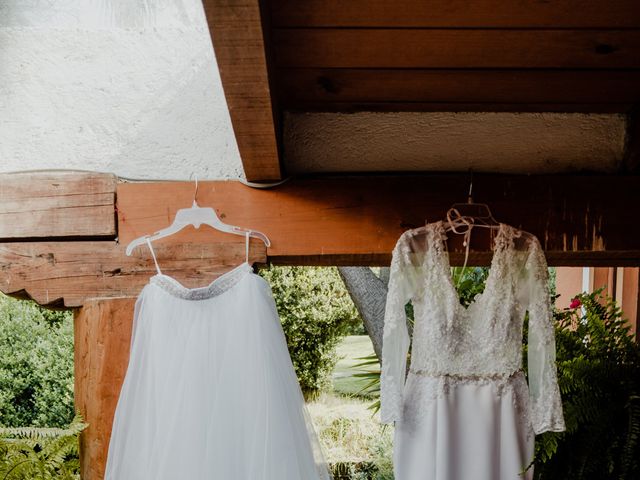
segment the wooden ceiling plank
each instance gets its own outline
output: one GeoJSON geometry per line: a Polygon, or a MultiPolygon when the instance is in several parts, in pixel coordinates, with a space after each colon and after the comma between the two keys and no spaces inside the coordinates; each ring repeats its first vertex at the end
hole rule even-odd
{"type": "Polygon", "coordinates": [[[498,0],[431,0],[427,2],[423,0],[351,0],[270,0],[271,15],[274,26],[283,27],[450,27],[501,27],[546,28],[560,27],[569,28],[637,28],[640,24],[640,2],[633,0],[600,1],[596,0],[565,0],[558,2],[531,0],[508,1],[498,0]]]}
{"type": "Polygon", "coordinates": [[[74,171],[63,172],[55,171],[35,171],[0,174],[0,240],[16,240],[24,238],[77,237],[116,237],[115,209],[115,196],[117,179],[115,175],[102,173],[74,171]]]}
{"type": "Polygon", "coordinates": [[[625,111],[633,102],[640,102],[640,70],[583,71],[573,70],[465,70],[347,69],[302,69],[278,69],[277,93],[282,99],[281,105],[285,109],[313,109],[324,106],[331,110],[331,104],[414,104],[418,110],[425,104],[436,103],[455,104],[483,104],[485,109],[492,110],[491,104],[502,105],[513,104],[512,109],[523,108],[517,105],[553,104],[580,105],[592,104],[598,110],[607,110],[607,105],[621,104],[615,111],[625,111]]]}
{"type": "Polygon", "coordinates": [[[275,29],[272,34],[276,67],[317,68],[571,68],[611,69],[628,68],[640,68],[640,30],[538,30],[488,29],[275,29]]]}
{"type": "Polygon", "coordinates": [[[246,178],[251,181],[269,181],[281,179],[282,175],[280,164],[272,100],[270,92],[264,44],[261,14],[258,0],[203,0],[204,7],[230,115],[246,178]]]}
{"type": "Polygon", "coordinates": [[[435,103],[419,102],[351,102],[301,101],[303,102],[290,103],[288,107],[283,107],[287,113],[359,113],[366,112],[383,113],[406,112],[447,112],[451,113],[464,112],[490,113],[501,112],[524,113],[613,113],[626,114],[633,110],[634,105],[629,103],[493,103],[439,102],[435,103]]]}

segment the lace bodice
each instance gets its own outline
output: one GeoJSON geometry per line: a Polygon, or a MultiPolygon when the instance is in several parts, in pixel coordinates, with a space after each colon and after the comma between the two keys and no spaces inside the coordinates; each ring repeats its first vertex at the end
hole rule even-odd
{"type": "Polygon", "coordinates": [[[399,419],[402,413],[407,354],[410,342],[406,321],[405,306],[409,301],[413,303],[414,319],[411,359],[411,374],[430,380],[428,397],[444,394],[452,382],[493,382],[499,390],[503,384],[516,384],[515,379],[522,367],[522,339],[525,314],[529,311],[528,358],[529,403],[531,426],[536,434],[549,430],[565,430],[555,364],[555,344],[546,260],[536,236],[501,223],[494,241],[494,252],[484,292],[476,296],[467,308],[461,305],[451,275],[444,222],[440,221],[403,233],[393,251],[385,316],[381,385],[381,420],[386,424],[399,419]]]}

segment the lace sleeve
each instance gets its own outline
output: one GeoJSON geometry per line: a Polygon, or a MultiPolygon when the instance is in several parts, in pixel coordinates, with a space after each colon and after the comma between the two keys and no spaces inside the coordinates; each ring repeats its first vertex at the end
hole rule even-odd
{"type": "Polygon", "coordinates": [[[528,356],[528,376],[531,404],[531,419],[534,432],[538,434],[547,431],[565,431],[565,426],[560,393],[557,380],[555,341],[552,310],[549,287],[549,279],[547,263],[538,239],[533,237],[529,248],[529,252],[526,264],[526,285],[525,290],[526,306],[529,313],[528,356]]]}
{"type": "Polygon", "coordinates": [[[407,231],[399,239],[393,251],[385,310],[382,353],[381,380],[381,423],[391,423],[399,419],[402,406],[402,394],[405,380],[407,355],[410,342],[406,321],[405,306],[412,296],[413,290],[412,274],[414,269],[410,261],[410,247],[408,241],[409,231],[407,231]]]}

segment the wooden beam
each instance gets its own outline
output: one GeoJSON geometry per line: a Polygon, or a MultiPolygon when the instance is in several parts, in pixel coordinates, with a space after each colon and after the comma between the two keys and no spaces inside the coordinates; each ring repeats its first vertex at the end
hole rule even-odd
{"type": "Polygon", "coordinates": [[[619,69],[640,67],[640,30],[611,30],[467,29],[294,29],[274,29],[273,42],[277,67],[308,68],[565,68],[619,69]]]}
{"type": "Polygon", "coordinates": [[[484,111],[488,110],[579,111],[627,111],[633,103],[640,102],[640,71],[630,70],[596,71],[538,70],[511,70],[367,69],[348,69],[286,68],[278,70],[277,89],[283,109],[344,111],[362,109],[364,104],[368,110],[396,110],[404,104],[404,109],[423,110],[428,109],[484,111]]]}
{"type": "Polygon", "coordinates": [[[267,68],[259,0],[205,0],[203,2],[230,115],[246,177],[249,181],[276,180],[281,178],[281,172],[267,68]]]}
{"type": "MultiPolygon", "coordinates": [[[[304,178],[292,180],[272,190],[251,189],[237,182],[202,182],[199,191],[200,204],[215,206],[219,215],[228,222],[261,230],[270,237],[272,244],[268,251],[269,260],[275,263],[331,265],[388,265],[393,246],[403,231],[443,217],[451,203],[465,199],[469,175],[435,175],[355,176],[304,178]]],[[[497,219],[536,234],[541,241],[552,265],[640,265],[640,226],[628,220],[627,210],[640,203],[640,176],[566,176],[562,175],[526,176],[475,175],[474,186],[477,201],[489,202],[497,219]]],[[[166,183],[119,184],[118,193],[119,233],[123,243],[146,232],[154,231],[165,226],[181,206],[188,205],[192,197],[192,185],[187,182],[172,183],[170,195],[166,183]]],[[[206,241],[209,232],[191,231],[186,239],[196,242],[206,241]]],[[[479,252],[470,259],[479,264],[488,260],[479,252]]],[[[462,257],[454,251],[451,261],[462,263],[462,257]]]]}
{"type": "Polygon", "coordinates": [[[75,408],[81,413],[89,427],[80,435],[80,450],[81,476],[83,480],[103,480],[114,413],[128,364],[135,299],[131,298],[100,300],[96,299],[88,300],[83,307],[74,312],[74,385],[75,408]]]}
{"type": "MultiPolygon", "coordinates": [[[[34,242],[0,243],[0,291],[15,297],[32,299],[42,305],[54,307],[79,307],[89,298],[135,297],[148,282],[150,276],[157,272],[146,245],[135,250],[130,258],[124,252],[125,244],[108,241],[97,241],[91,242],[76,241],[72,242],[34,242]]],[[[185,231],[154,243],[154,249],[163,273],[173,276],[186,286],[190,288],[205,284],[245,260],[245,240],[233,235],[228,235],[220,241],[210,240],[206,243],[189,243],[189,232],[185,231]]],[[[255,263],[266,263],[266,250],[262,241],[251,239],[250,260],[255,263]]],[[[211,236],[211,228],[206,227],[211,236]]]]}
{"type": "Polygon", "coordinates": [[[554,27],[577,28],[637,28],[640,24],[640,2],[633,0],[602,1],[598,0],[564,0],[556,2],[533,0],[506,1],[500,0],[431,0],[427,2],[420,0],[349,0],[269,0],[274,26],[283,27],[466,27],[495,27],[549,28],[554,27]]]}
{"type": "Polygon", "coordinates": [[[115,196],[117,177],[111,173],[71,172],[25,172],[0,174],[0,241],[30,238],[70,237],[116,237],[115,210],[115,196]]]}
{"type": "MultiPolygon", "coordinates": [[[[403,231],[443,217],[450,204],[465,198],[468,175],[426,175],[352,176],[303,178],[290,181],[272,190],[251,189],[237,182],[225,181],[202,182],[199,191],[200,204],[215,206],[220,216],[228,222],[261,230],[270,237],[272,244],[268,252],[260,241],[252,239],[251,260],[263,264],[268,260],[280,264],[317,265],[388,265],[392,248],[403,231]]],[[[0,291],[54,307],[76,307],[95,297],[135,297],[156,271],[145,246],[128,258],[123,248],[133,238],[162,228],[170,223],[177,209],[192,202],[191,182],[157,183],[120,183],[117,192],[119,241],[53,241],[0,243],[0,291]]],[[[550,265],[603,265],[640,266],[640,227],[628,219],[627,210],[640,203],[640,176],[523,176],[477,175],[473,183],[476,199],[490,204],[496,217],[502,221],[533,233],[541,240],[550,265]]],[[[244,239],[207,228],[187,229],[155,245],[159,261],[164,271],[190,287],[201,286],[244,260],[244,239]]],[[[470,264],[487,264],[491,259],[483,245],[473,245],[470,264]]],[[[463,263],[463,246],[451,245],[451,264],[463,263]]]]}
{"type": "Polygon", "coordinates": [[[622,168],[626,171],[636,173],[640,172],[640,102],[637,103],[628,116],[626,138],[625,151],[622,168]]]}
{"type": "Polygon", "coordinates": [[[624,268],[621,277],[622,284],[620,289],[621,297],[616,299],[621,307],[625,317],[629,322],[632,328],[632,333],[638,334],[638,321],[640,317],[640,268],[624,268]]]}

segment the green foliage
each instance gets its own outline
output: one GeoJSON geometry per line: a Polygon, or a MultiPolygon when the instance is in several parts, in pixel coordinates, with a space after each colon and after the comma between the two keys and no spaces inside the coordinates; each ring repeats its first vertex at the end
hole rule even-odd
{"type": "Polygon", "coordinates": [[[287,341],[289,350],[295,370],[306,398],[311,398],[330,385],[330,375],[336,362],[335,348],[338,342],[354,325],[361,322],[354,305],[338,273],[336,268],[300,267],[272,267],[259,272],[270,283],[287,341]]]}
{"type": "Polygon", "coordinates": [[[484,290],[486,279],[490,270],[485,267],[452,267],[452,278],[458,292],[460,303],[466,308],[472,303],[476,295],[481,294],[484,290]]]}
{"type": "Polygon", "coordinates": [[[73,395],[73,321],[71,312],[53,311],[43,309],[33,302],[13,299],[0,294],[0,426],[13,427],[28,425],[61,427],[68,424],[74,418],[73,395]]]}
{"type": "Polygon", "coordinates": [[[370,397],[377,398],[368,408],[373,411],[374,414],[378,412],[381,406],[379,397],[380,395],[380,379],[381,373],[379,360],[376,354],[372,354],[372,355],[361,357],[362,362],[356,365],[355,368],[358,368],[362,371],[353,375],[354,377],[365,380],[367,382],[358,393],[370,397]]]}
{"type": "Polygon", "coordinates": [[[576,297],[582,305],[578,308],[556,311],[556,342],[559,386],[561,390],[567,432],[560,433],[547,432],[537,438],[535,475],[537,479],[561,479],[590,480],[611,479],[628,480],[640,478],[640,347],[630,332],[630,326],[623,318],[621,310],[610,297],[604,297],[600,290],[590,294],[581,294],[576,297]]]}
{"type": "Polygon", "coordinates": [[[68,428],[37,428],[33,427],[11,428],[0,428],[0,478],[4,480],[79,480],[78,435],[86,426],[80,416],[75,416],[68,428]]]}

